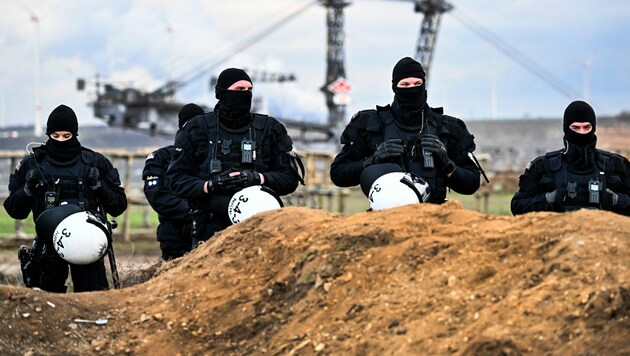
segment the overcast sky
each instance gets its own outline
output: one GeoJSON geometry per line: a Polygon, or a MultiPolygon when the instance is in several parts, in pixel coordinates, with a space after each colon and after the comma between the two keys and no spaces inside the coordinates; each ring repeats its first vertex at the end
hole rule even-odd
{"type": "MultiPolygon", "coordinates": [[[[208,90],[208,79],[228,66],[296,74],[297,82],[278,84],[254,84],[254,94],[262,98],[269,115],[325,122],[327,115],[324,97],[319,89],[324,83],[326,67],[326,38],[325,9],[316,3],[268,36],[212,68],[212,64],[235,52],[235,48],[270,24],[313,1],[307,0],[236,0],[224,1],[120,0],[98,1],[72,0],[0,0],[0,124],[10,125],[32,123],[35,116],[35,56],[38,36],[31,15],[39,17],[41,75],[42,123],[55,106],[64,103],[74,108],[83,124],[96,123],[89,105],[90,91],[76,91],[76,78],[92,81],[96,74],[120,86],[129,85],[145,90],[155,89],[169,79],[208,70],[177,93],[178,100],[211,106],[215,104],[214,93],[208,90]]],[[[630,110],[630,0],[593,1],[587,0],[450,0],[456,10],[443,16],[434,54],[429,83],[429,103],[433,106],[444,106],[446,113],[468,120],[489,118],[560,117],[569,101],[586,97],[600,115],[613,115],[630,110]],[[537,76],[504,53],[506,49],[536,70],[537,76]],[[463,24],[471,21],[481,25],[476,31],[486,31],[485,39],[463,24]],[[489,43],[488,37],[501,44],[503,51],[489,43]]],[[[391,70],[396,61],[405,56],[414,56],[421,18],[410,1],[354,0],[345,10],[345,34],[346,72],[353,89],[347,114],[391,102],[391,70]]]]}

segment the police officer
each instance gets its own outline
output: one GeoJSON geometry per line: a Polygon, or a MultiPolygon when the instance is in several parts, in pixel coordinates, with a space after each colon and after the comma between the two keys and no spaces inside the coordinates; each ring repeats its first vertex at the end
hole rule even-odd
{"type": "MultiPolygon", "coordinates": [[[[144,188],[144,193],[151,207],[157,212],[160,223],[157,228],[157,237],[162,253],[162,259],[166,261],[183,256],[192,249],[192,245],[190,233],[190,227],[192,220],[188,203],[185,199],[178,198],[170,189],[169,185],[165,180],[166,172],[175,152],[175,145],[168,145],[157,150],[148,155],[143,172],[144,188]]],[[[204,114],[204,110],[198,105],[191,103],[183,106],[178,115],[178,123],[179,131],[193,117],[204,114]]]]}
{"type": "Polygon", "coordinates": [[[519,179],[519,191],[515,193],[511,203],[511,210],[514,215],[535,211],[553,211],[558,212],[571,211],[583,208],[608,210],[625,215],[630,215],[630,164],[627,159],[619,155],[596,148],[597,138],[595,134],[596,128],[596,116],[591,106],[583,101],[573,101],[565,110],[563,118],[564,149],[550,152],[533,160],[519,179]]]}
{"type": "Polygon", "coordinates": [[[250,113],[252,98],[252,81],[244,69],[228,68],[218,75],[215,91],[218,102],[212,112],[193,118],[178,134],[175,141],[176,153],[167,174],[172,191],[181,198],[187,199],[194,209],[192,233],[194,246],[208,239],[216,232],[230,225],[230,221],[226,221],[225,202],[237,191],[247,186],[260,185],[269,188],[279,195],[285,195],[293,192],[297,188],[299,177],[294,169],[295,159],[292,155],[292,141],[283,125],[275,119],[265,115],[250,113]]]}
{"type": "MultiPolygon", "coordinates": [[[[32,211],[34,221],[43,212],[64,202],[77,205],[83,210],[101,210],[102,214],[117,216],[123,213],[127,206],[126,194],[120,184],[119,174],[108,159],[101,154],[81,146],[78,140],[78,122],[74,111],[66,105],[60,105],[51,112],[48,118],[46,132],[48,140],[20,162],[10,177],[9,186],[10,195],[3,204],[8,214],[15,219],[25,219],[32,211]]],[[[66,289],[65,282],[68,276],[69,265],[75,292],[106,290],[108,286],[103,259],[87,265],[78,265],[70,264],[57,255],[52,245],[52,241],[42,241],[43,238],[35,237],[32,250],[22,256],[21,262],[24,282],[27,287],[38,287],[47,291],[64,293],[66,289]],[[26,254],[30,257],[25,260],[26,254]]]]}
{"type": "Polygon", "coordinates": [[[367,167],[382,163],[396,163],[406,172],[410,172],[420,176],[430,185],[431,194],[427,202],[440,204],[445,201],[447,187],[461,194],[473,194],[480,186],[480,168],[468,157],[475,149],[474,139],[460,119],[442,114],[442,108],[435,109],[428,106],[424,71],[420,63],[406,56],[395,65],[392,75],[393,103],[384,107],[377,106],[375,110],[363,110],[354,115],[342,134],[341,139],[342,149],[331,164],[331,178],[334,184],[341,187],[354,186],[360,184],[361,174],[367,167]]]}

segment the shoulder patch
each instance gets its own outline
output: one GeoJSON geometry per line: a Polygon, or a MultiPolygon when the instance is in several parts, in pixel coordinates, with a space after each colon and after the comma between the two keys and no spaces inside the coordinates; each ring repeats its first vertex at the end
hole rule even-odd
{"type": "Polygon", "coordinates": [[[18,162],[15,168],[15,172],[19,171],[20,167],[21,167],[22,161],[18,162]]]}
{"type": "Polygon", "coordinates": [[[153,152],[148,155],[147,156],[146,160],[154,159],[155,157],[154,152],[153,152]]]}

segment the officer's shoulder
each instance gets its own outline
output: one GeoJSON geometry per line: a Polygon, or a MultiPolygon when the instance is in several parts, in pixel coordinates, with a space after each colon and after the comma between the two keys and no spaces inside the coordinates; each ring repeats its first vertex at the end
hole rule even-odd
{"type": "Polygon", "coordinates": [[[104,157],[104,155],[90,148],[83,146],[81,146],[81,150],[82,154],[90,156],[99,157],[104,157]]]}
{"type": "Polygon", "coordinates": [[[564,149],[560,149],[548,152],[538,158],[545,158],[549,159],[554,157],[562,155],[562,154],[564,151],[564,149]]]}
{"type": "Polygon", "coordinates": [[[599,149],[597,149],[598,154],[625,165],[630,165],[630,161],[625,157],[617,153],[603,150],[599,149]]]}
{"type": "Polygon", "coordinates": [[[538,167],[544,167],[545,163],[546,158],[547,159],[546,155],[541,155],[535,158],[526,165],[525,170],[526,172],[532,170],[536,171],[540,171],[544,169],[538,167]]]}
{"type": "Polygon", "coordinates": [[[263,114],[257,113],[251,113],[252,117],[253,123],[256,128],[262,128],[266,125],[271,125],[282,124],[277,119],[271,116],[263,114]]]}
{"type": "Polygon", "coordinates": [[[146,161],[155,160],[159,160],[163,158],[165,156],[169,156],[172,152],[174,149],[174,145],[170,145],[159,148],[148,154],[146,158],[146,161]]]}
{"type": "MultiPolygon", "coordinates": [[[[27,170],[34,166],[35,166],[36,154],[30,154],[24,157],[23,157],[21,161],[17,163],[16,167],[15,168],[16,171],[19,171],[22,167],[27,170]]],[[[39,153],[42,154],[44,153],[39,153]]]]}
{"type": "Polygon", "coordinates": [[[197,129],[215,125],[218,125],[218,118],[214,112],[210,112],[200,115],[196,116],[190,120],[182,127],[182,131],[187,131],[189,132],[197,129]]]}
{"type": "Polygon", "coordinates": [[[548,169],[552,171],[558,170],[561,166],[561,156],[565,149],[559,149],[557,150],[551,151],[537,157],[528,164],[526,170],[533,166],[534,167],[546,167],[543,169],[548,169]]]}
{"type": "Polygon", "coordinates": [[[361,110],[357,112],[352,116],[350,121],[350,125],[358,127],[363,127],[367,126],[367,122],[374,118],[378,118],[378,113],[387,111],[391,110],[390,105],[382,106],[377,105],[375,109],[369,109],[361,110]]]}
{"type": "Polygon", "coordinates": [[[101,153],[86,147],[82,146],[81,149],[81,156],[84,163],[89,164],[93,164],[100,169],[107,169],[111,164],[110,160],[106,156],[101,153]]]}
{"type": "Polygon", "coordinates": [[[457,117],[449,115],[447,115],[443,113],[444,111],[442,107],[438,107],[440,108],[431,108],[432,112],[437,115],[441,115],[442,120],[450,127],[448,128],[455,128],[455,129],[468,131],[467,127],[464,121],[461,119],[457,117]]]}
{"type": "Polygon", "coordinates": [[[259,130],[263,130],[267,127],[269,127],[271,132],[278,134],[284,134],[287,132],[285,127],[279,120],[274,117],[267,115],[256,113],[252,113],[253,121],[253,125],[255,129],[259,130]]]}
{"type": "Polygon", "coordinates": [[[626,158],[617,153],[600,149],[597,149],[597,153],[600,155],[606,156],[609,157],[616,159],[624,160],[628,160],[626,158]]]}

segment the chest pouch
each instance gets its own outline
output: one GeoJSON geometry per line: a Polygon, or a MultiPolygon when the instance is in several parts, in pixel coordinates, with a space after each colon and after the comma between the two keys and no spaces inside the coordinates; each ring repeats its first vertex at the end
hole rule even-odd
{"type": "Polygon", "coordinates": [[[568,182],[567,185],[567,196],[572,199],[576,198],[578,194],[577,193],[577,182],[568,182]]]}
{"type": "Polygon", "coordinates": [[[221,152],[223,155],[227,155],[231,152],[231,148],[232,140],[230,139],[224,139],[222,143],[221,144],[221,152]]]}

